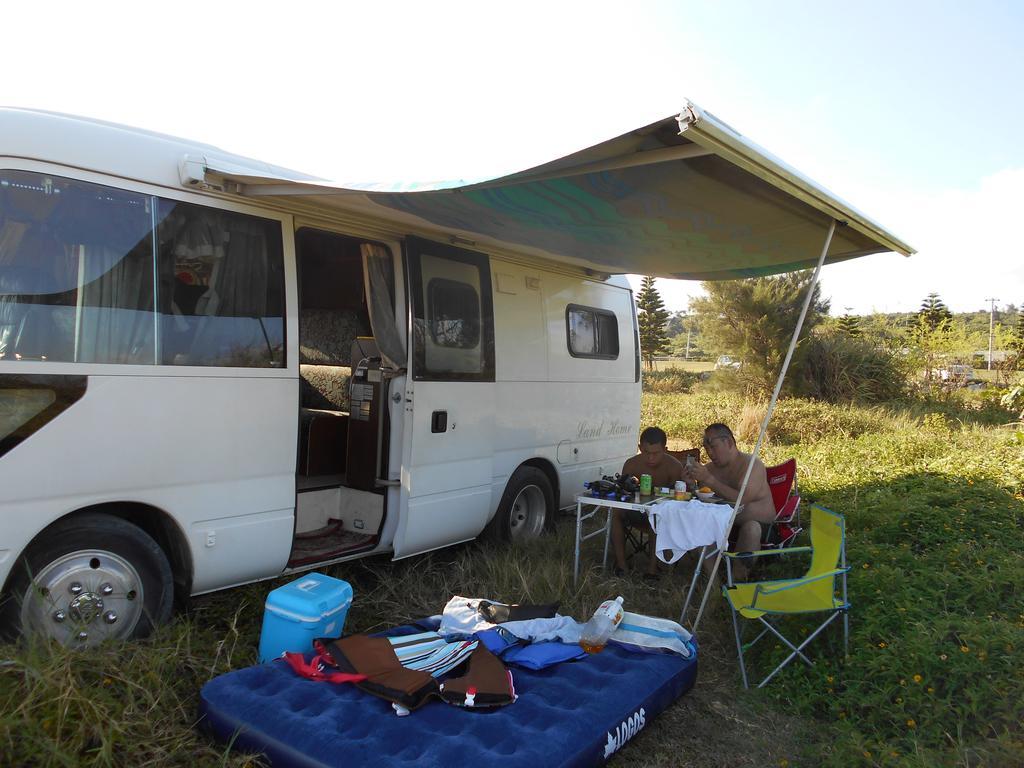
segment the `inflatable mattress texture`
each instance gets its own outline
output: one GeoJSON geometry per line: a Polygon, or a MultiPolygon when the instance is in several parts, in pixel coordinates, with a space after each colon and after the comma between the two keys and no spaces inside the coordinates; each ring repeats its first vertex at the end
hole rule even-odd
{"type": "MultiPolygon", "coordinates": [[[[202,726],[239,751],[260,752],[276,767],[373,766],[409,765],[423,768],[462,765],[543,768],[550,766],[590,766],[603,764],[656,716],[695,684],[698,656],[687,659],[675,655],[634,651],[612,643],[601,653],[538,671],[511,667],[518,701],[496,709],[462,709],[435,699],[405,717],[397,717],[389,703],[350,686],[306,680],[296,675],[282,660],[230,672],[208,682],[200,692],[202,726]]],[[[423,631],[424,626],[404,626],[384,634],[397,635],[423,631]]]]}

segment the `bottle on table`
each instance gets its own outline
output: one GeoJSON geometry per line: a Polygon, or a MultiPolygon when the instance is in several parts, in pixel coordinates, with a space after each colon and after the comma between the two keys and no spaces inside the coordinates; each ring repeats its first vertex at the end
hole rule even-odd
{"type": "Polygon", "coordinates": [[[580,646],[588,653],[593,654],[601,651],[614,631],[621,621],[623,616],[623,597],[619,596],[614,600],[607,600],[602,603],[585,625],[581,633],[580,646]]]}
{"type": "Polygon", "coordinates": [[[642,474],[640,480],[640,492],[641,496],[648,496],[652,495],[652,476],[648,474],[642,474]]]}

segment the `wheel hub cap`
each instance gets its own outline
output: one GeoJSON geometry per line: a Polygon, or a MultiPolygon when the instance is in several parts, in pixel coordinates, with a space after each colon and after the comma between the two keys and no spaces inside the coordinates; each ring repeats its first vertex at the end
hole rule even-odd
{"type": "Polygon", "coordinates": [[[109,638],[122,639],[130,636],[141,618],[145,602],[141,578],[131,563],[113,552],[101,550],[80,550],[60,557],[42,568],[22,597],[21,624],[26,633],[50,637],[66,645],[93,646],[109,638]]]}
{"type": "Polygon", "coordinates": [[[545,516],[546,512],[544,495],[536,485],[528,485],[520,490],[511,506],[509,518],[511,537],[517,540],[527,540],[539,536],[543,530],[545,516]]]}
{"type": "Polygon", "coordinates": [[[68,612],[72,620],[81,623],[86,624],[90,622],[103,610],[104,604],[102,599],[97,595],[91,592],[86,592],[74,598],[70,603],[68,612]]]}

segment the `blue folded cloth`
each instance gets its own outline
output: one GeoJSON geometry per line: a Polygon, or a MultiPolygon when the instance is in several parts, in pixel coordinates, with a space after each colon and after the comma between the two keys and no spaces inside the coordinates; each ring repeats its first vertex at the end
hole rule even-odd
{"type": "Polygon", "coordinates": [[[495,655],[499,657],[507,664],[534,670],[539,670],[564,662],[584,658],[586,654],[579,645],[554,641],[548,641],[525,643],[503,627],[499,626],[491,629],[476,632],[474,636],[495,655]]]}

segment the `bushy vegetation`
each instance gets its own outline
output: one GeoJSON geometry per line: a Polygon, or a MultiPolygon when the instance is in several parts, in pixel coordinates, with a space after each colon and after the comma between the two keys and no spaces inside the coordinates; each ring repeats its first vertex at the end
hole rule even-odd
{"type": "MultiPolygon", "coordinates": [[[[719,420],[730,425],[740,441],[754,442],[767,408],[767,401],[748,401],[732,392],[702,393],[696,396],[674,395],[644,399],[641,425],[658,424],[679,443],[689,447],[700,446],[704,426],[719,420]]],[[[884,408],[868,408],[849,405],[835,406],[805,399],[783,398],[777,404],[768,432],[768,440],[771,445],[784,446],[827,439],[847,439],[859,436],[876,428],[878,421],[889,414],[884,408]]]]}
{"type": "Polygon", "coordinates": [[[841,332],[816,334],[806,340],[802,363],[794,369],[794,390],[806,396],[835,403],[844,402],[875,403],[897,399],[906,393],[909,371],[906,360],[894,351],[879,346],[857,335],[841,332]]]}
{"type": "MultiPolygon", "coordinates": [[[[696,688],[652,723],[614,759],[619,765],[842,766],[1007,766],[1024,764],[1024,609],[1018,593],[1024,581],[1024,435],[1005,425],[1013,412],[970,408],[953,398],[858,406],[783,398],[763,452],[766,464],[796,457],[802,493],[847,516],[851,612],[850,658],[844,663],[837,631],[811,646],[815,668],[792,665],[762,691],[741,690],[728,611],[715,594],[699,630],[701,671],[696,688]]],[[[50,646],[0,646],[0,766],[257,766],[260,760],[231,752],[196,730],[197,692],[205,680],[255,662],[264,595],[286,579],[205,595],[146,641],[78,653],[50,646]]],[[[630,610],[675,618],[685,596],[690,568],[677,566],[652,590],[639,579],[618,580],[599,568],[600,545],[587,545],[580,584],[572,585],[572,517],[562,517],[555,534],[527,547],[499,548],[470,544],[394,563],[382,558],[325,569],[352,582],[356,594],[347,630],[371,631],[437,612],[451,594],[483,595],[514,601],[561,601],[563,613],[585,618],[602,599],[622,593],[630,610]]],[[[703,425],[716,420],[757,425],[764,407],[729,394],[644,394],[642,425],[661,424],[674,442],[697,446],[703,425]]],[[[757,671],[770,669],[783,651],[769,644],[750,658],[757,671]]],[[[809,623],[794,618],[789,629],[798,636],[809,623]]],[[[736,432],[749,445],[753,426],[736,432]]]]}
{"type": "Polygon", "coordinates": [[[700,373],[679,368],[645,371],[642,376],[642,388],[644,392],[656,394],[683,393],[689,392],[695,383],[701,380],[700,373]]]}

